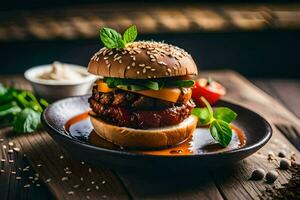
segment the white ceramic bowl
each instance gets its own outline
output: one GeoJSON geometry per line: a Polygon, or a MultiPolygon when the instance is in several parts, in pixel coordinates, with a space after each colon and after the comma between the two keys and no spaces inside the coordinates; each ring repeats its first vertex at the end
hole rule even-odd
{"type": "Polygon", "coordinates": [[[46,80],[38,78],[40,76],[46,71],[51,69],[52,64],[41,65],[39,66],[33,67],[24,72],[24,76],[31,84],[35,93],[39,96],[49,101],[53,101],[59,99],[71,96],[83,95],[87,94],[91,91],[91,87],[96,78],[97,77],[88,73],[86,68],[78,65],[70,64],[63,63],[64,65],[81,73],[87,75],[77,80],[46,80]]]}

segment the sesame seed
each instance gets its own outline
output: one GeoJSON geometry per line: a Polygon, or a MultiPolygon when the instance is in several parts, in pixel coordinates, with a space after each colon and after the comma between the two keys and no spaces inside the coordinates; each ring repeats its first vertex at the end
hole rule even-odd
{"type": "Polygon", "coordinates": [[[144,64],[139,64],[140,67],[144,67],[146,65],[144,64]]]}
{"type": "Polygon", "coordinates": [[[107,49],[104,49],[103,54],[103,56],[105,56],[107,52],[107,49]]]}
{"type": "Polygon", "coordinates": [[[156,71],[156,69],[154,68],[152,68],[151,71],[156,71]]]}
{"type": "Polygon", "coordinates": [[[166,65],[165,66],[167,65],[165,62],[161,61],[157,62],[162,65],[166,65]]]}
{"type": "Polygon", "coordinates": [[[42,167],[42,164],[37,164],[37,167],[42,167]]]}
{"type": "Polygon", "coordinates": [[[151,76],[147,76],[147,78],[150,78],[148,79],[153,78],[151,76]]]}
{"type": "Polygon", "coordinates": [[[29,176],[28,179],[33,180],[33,177],[31,176],[29,176]]]}
{"type": "Polygon", "coordinates": [[[65,171],[66,174],[71,174],[73,172],[69,171],[65,171]]]}
{"type": "Polygon", "coordinates": [[[85,179],[82,177],[80,177],[80,181],[83,181],[85,179]]]}
{"type": "Polygon", "coordinates": [[[5,159],[1,159],[1,162],[5,162],[6,160],[5,159]]]}
{"type": "Polygon", "coordinates": [[[117,53],[113,56],[114,58],[118,57],[118,53],[117,53]]]}
{"type": "Polygon", "coordinates": [[[92,171],[92,169],[90,168],[88,170],[90,174],[92,171]]]}
{"type": "Polygon", "coordinates": [[[86,163],[83,161],[81,161],[81,164],[84,165],[86,163]]]}
{"type": "Polygon", "coordinates": [[[0,142],[3,142],[5,140],[2,138],[1,137],[0,142]]]}
{"type": "Polygon", "coordinates": [[[140,74],[140,71],[135,72],[138,74],[140,74]]]}
{"type": "Polygon", "coordinates": [[[106,62],[104,63],[109,64],[109,61],[107,60],[104,61],[106,62]]]}
{"type": "Polygon", "coordinates": [[[123,57],[121,56],[114,58],[114,62],[115,61],[119,60],[123,57]]]}
{"type": "Polygon", "coordinates": [[[22,187],[26,188],[29,188],[30,186],[30,184],[27,184],[22,187]]]}
{"type": "Polygon", "coordinates": [[[108,55],[112,55],[113,53],[113,51],[110,51],[108,55]]]}
{"type": "Polygon", "coordinates": [[[90,199],[90,196],[88,195],[87,194],[86,199],[90,199]]]}
{"type": "Polygon", "coordinates": [[[128,71],[130,68],[130,66],[127,66],[128,71]]]}
{"type": "Polygon", "coordinates": [[[118,60],[119,63],[123,63],[122,62],[121,58],[120,60],[118,60]]]}
{"type": "Polygon", "coordinates": [[[107,198],[107,195],[102,195],[102,198],[107,198]]]}
{"type": "Polygon", "coordinates": [[[97,184],[95,187],[96,190],[99,190],[99,186],[97,184]]]}
{"type": "Polygon", "coordinates": [[[64,156],[62,155],[61,154],[60,159],[64,159],[64,156]]]}
{"type": "Polygon", "coordinates": [[[152,62],[157,61],[155,59],[151,59],[152,62]]]}
{"type": "Polygon", "coordinates": [[[70,195],[73,195],[74,193],[74,191],[68,191],[69,196],[70,195]]]}
{"type": "Polygon", "coordinates": [[[86,189],[87,193],[88,192],[92,190],[89,188],[86,189]]]}
{"type": "Polygon", "coordinates": [[[13,142],[9,142],[8,144],[9,146],[13,146],[14,145],[13,142]]]}
{"type": "Polygon", "coordinates": [[[2,169],[1,168],[0,172],[3,173],[6,171],[2,169]]]}
{"type": "Polygon", "coordinates": [[[40,183],[39,185],[37,182],[36,187],[40,187],[40,183]]]}
{"type": "Polygon", "coordinates": [[[23,178],[19,176],[15,176],[17,177],[14,179],[19,180],[21,180],[23,178]]]}
{"type": "Polygon", "coordinates": [[[47,183],[51,182],[51,180],[53,179],[49,178],[44,181],[47,183]]]}
{"type": "Polygon", "coordinates": [[[91,184],[95,184],[95,181],[91,181],[91,184]]]}
{"type": "Polygon", "coordinates": [[[77,184],[72,186],[74,187],[73,188],[75,189],[79,187],[81,185],[77,184]]]}
{"type": "Polygon", "coordinates": [[[16,172],[15,171],[11,171],[11,174],[16,174],[16,172]]]}
{"type": "Polygon", "coordinates": [[[102,184],[105,184],[107,182],[104,180],[103,179],[102,184]]]}
{"type": "Polygon", "coordinates": [[[10,149],[9,148],[8,153],[12,154],[10,153],[13,153],[13,151],[14,150],[10,149]]]}
{"type": "Polygon", "coordinates": [[[166,70],[171,73],[171,69],[169,68],[166,70]]]}
{"type": "Polygon", "coordinates": [[[107,57],[102,58],[105,60],[106,60],[110,57],[105,56],[107,57]]]}
{"type": "Polygon", "coordinates": [[[21,150],[17,147],[13,148],[14,151],[19,152],[21,150]]]}
{"type": "Polygon", "coordinates": [[[68,177],[63,177],[62,176],[61,181],[67,181],[68,179],[68,177]]]}
{"type": "Polygon", "coordinates": [[[132,64],[133,68],[135,66],[135,62],[133,62],[132,64]]]}
{"type": "Polygon", "coordinates": [[[14,163],[14,160],[11,160],[10,158],[9,163],[14,163]]]}
{"type": "Polygon", "coordinates": [[[107,68],[110,68],[111,66],[111,64],[109,64],[108,63],[107,68]]]}
{"type": "Polygon", "coordinates": [[[146,68],[144,68],[142,72],[145,73],[146,73],[146,68]]]}
{"type": "Polygon", "coordinates": [[[6,149],[7,148],[6,145],[1,146],[4,148],[2,149],[6,149]]]}

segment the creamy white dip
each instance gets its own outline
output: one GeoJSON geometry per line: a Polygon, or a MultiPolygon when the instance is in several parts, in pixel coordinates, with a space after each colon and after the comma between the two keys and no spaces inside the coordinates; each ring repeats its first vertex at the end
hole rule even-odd
{"type": "Polygon", "coordinates": [[[53,63],[51,69],[44,72],[38,77],[39,79],[48,80],[56,80],[60,81],[67,80],[71,80],[71,81],[80,79],[86,76],[86,74],[84,74],[62,63],[56,61],[54,62],[53,63]]]}

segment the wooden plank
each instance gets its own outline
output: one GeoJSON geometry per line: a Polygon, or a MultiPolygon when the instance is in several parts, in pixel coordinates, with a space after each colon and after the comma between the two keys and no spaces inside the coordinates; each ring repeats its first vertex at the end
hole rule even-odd
{"type": "Polygon", "coordinates": [[[1,169],[6,170],[0,173],[0,195],[1,199],[18,199],[22,200],[29,199],[35,200],[36,199],[43,199],[48,200],[53,199],[53,197],[44,184],[38,180],[30,179],[35,177],[35,173],[30,166],[27,158],[23,156],[24,152],[20,149],[20,151],[15,151],[12,153],[8,153],[10,149],[16,148],[20,148],[14,142],[14,140],[11,136],[11,128],[4,128],[0,130],[0,136],[1,140],[0,145],[1,145],[0,150],[0,159],[5,159],[1,163],[1,169]],[[25,187],[23,186],[30,184],[32,187],[25,187]],[[8,145],[11,142],[13,142],[13,146],[8,145]],[[14,162],[9,162],[10,159],[14,162]],[[2,148],[5,146],[7,148],[2,148]],[[34,181],[34,184],[31,182],[34,181]]]}
{"type": "MultiPolygon", "coordinates": [[[[39,176],[39,179],[46,184],[57,199],[107,199],[129,199],[127,192],[114,173],[108,169],[99,167],[95,168],[72,158],[69,154],[63,151],[52,139],[45,131],[38,131],[32,134],[27,134],[17,135],[10,130],[2,137],[6,139],[8,134],[12,137],[9,139],[19,146],[30,161],[31,167],[39,176]]],[[[18,88],[27,89],[31,89],[27,82],[22,77],[18,76],[19,77],[8,77],[0,79],[3,82],[18,88]]],[[[8,175],[3,177],[3,183],[7,188],[0,191],[6,194],[16,194],[14,187],[9,181],[9,172],[8,175]]],[[[25,194],[31,197],[37,195],[37,192],[33,192],[33,194],[29,193],[25,194]]],[[[13,199],[17,199],[14,196],[13,199]]]]}
{"type": "Polygon", "coordinates": [[[117,172],[123,182],[134,199],[183,199],[194,200],[198,199],[209,200],[218,200],[223,199],[207,170],[208,169],[199,169],[199,170],[187,173],[182,171],[180,172],[172,172],[163,170],[159,171],[130,171],[117,172]]]}
{"type": "Polygon", "coordinates": [[[300,95],[300,82],[299,80],[279,79],[273,79],[269,80],[263,79],[254,79],[253,82],[269,94],[277,99],[281,102],[292,112],[299,118],[300,118],[300,107],[299,103],[300,95]]]}
{"type": "MultiPolygon", "coordinates": [[[[295,117],[292,113],[274,99],[260,90],[240,75],[231,71],[220,71],[222,72],[217,72],[205,74],[203,75],[209,75],[226,86],[228,93],[225,98],[226,99],[249,108],[264,116],[271,124],[273,129],[273,135],[269,143],[258,152],[232,167],[220,170],[210,170],[220,191],[224,195],[226,199],[259,199],[259,195],[263,192],[267,186],[269,188],[273,185],[269,185],[260,181],[257,182],[248,180],[253,169],[260,167],[266,170],[274,169],[278,169],[278,163],[276,160],[272,162],[267,162],[267,156],[270,151],[274,152],[276,154],[283,149],[290,153],[295,152],[298,158],[300,153],[287,140],[274,125],[277,123],[285,123],[292,124],[298,128],[300,124],[299,119],[295,117]]],[[[281,184],[287,182],[290,176],[286,171],[278,170],[279,174],[279,180],[275,184],[277,187],[281,184]]]]}

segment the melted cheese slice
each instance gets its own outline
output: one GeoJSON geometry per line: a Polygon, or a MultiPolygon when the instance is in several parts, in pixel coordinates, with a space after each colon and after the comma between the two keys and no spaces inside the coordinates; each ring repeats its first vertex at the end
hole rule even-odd
{"type": "Polygon", "coordinates": [[[113,91],[113,89],[109,88],[107,84],[102,81],[97,81],[98,91],[100,92],[107,93],[113,91]]]}
{"type": "MultiPolygon", "coordinates": [[[[163,100],[172,102],[176,103],[181,93],[181,90],[178,88],[162,88],[159,90],[136,90],[138,91],[125,90],[131,92],[136,93],[150,97],[163,100]]],[[[101,81],[98,81],[97,83],[99,92],[107,93],[113,91],[114,89],[108,87],[107,84],[101,81]]]]}
{"type": "Polygon", "coordinates": [[[162,88],[159,90],[148,90],[130,91],[132,92],[144,95],[150,97],[163,100],[172,102],[176,103],[181,93],[181,90],[178,88],[162,88]]]}

